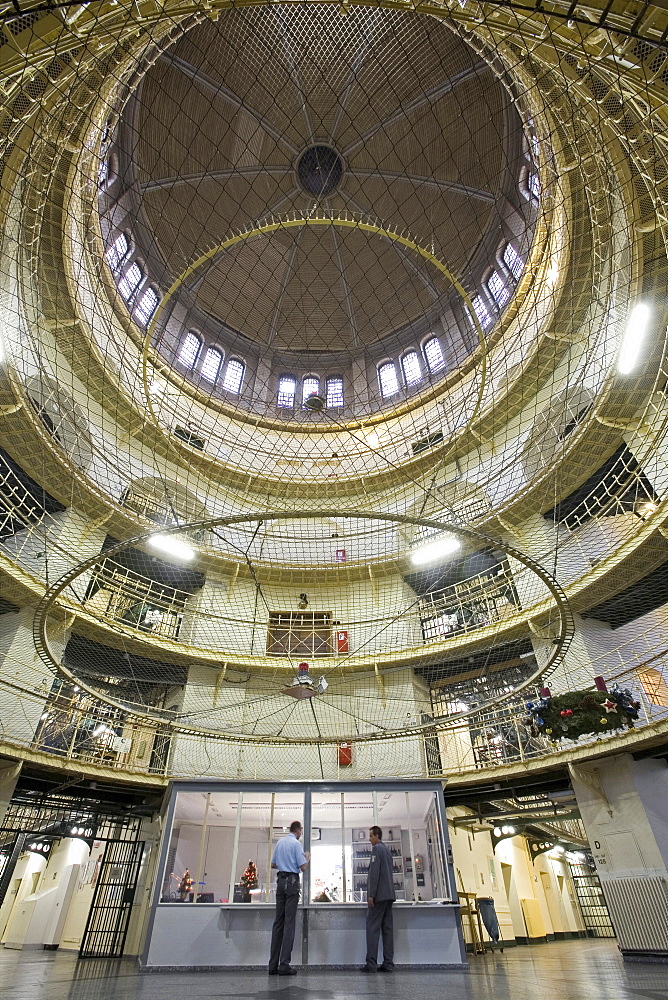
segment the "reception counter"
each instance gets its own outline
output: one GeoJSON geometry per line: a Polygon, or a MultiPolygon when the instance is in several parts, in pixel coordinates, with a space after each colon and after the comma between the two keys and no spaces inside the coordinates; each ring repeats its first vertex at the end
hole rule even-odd
{"type": "Polygon", "coordinates": [[[369,826],[380,826],[390,855],[397,902],[393,909],[396,966],[458,968],[466,965],[459,906],[454,884],[440,782],[428,781],[393,781],[375,782],[242,783],[201,781],[174,783],[164,821],[160,863],[141,963],[145,971],[267,967],[275,908],[276,879],[270,863],[276,842],[286,835],[294,818],[304,822],[304,848],[311,860],[303,875],[292,960],[294,966],[345,968],[362,966],[365,956],[366,891],[371,853],[369,826]]]}
{"type": "MultiPolygon", "coordinates": [[[[185,908],[179,904],[161,905],[154,921],[150,943],[142,964],[146,970],[222,968],[267,968],[274,908],[252,903],[244,906],[204,904],[185,908]]],[[[393,908],[396,967],[460,968],[466,966],[462,943],[459,904],[424,902],[412,904],[399,902],[393,908]]],[[[364,964],[366,904],[331,904],[309,904],[299,908],[292,964],[314,967],[358,967],[364,964]]]]}

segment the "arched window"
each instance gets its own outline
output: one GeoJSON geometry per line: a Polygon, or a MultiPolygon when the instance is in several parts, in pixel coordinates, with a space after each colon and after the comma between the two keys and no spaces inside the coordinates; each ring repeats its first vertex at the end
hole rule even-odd
{"type": "Polygon", "coordinates": [[[133,262],[118,282],[118,288],[125,301],[129,300],[141,282],[143,275],[142,270],[138,263],[133,262]]]}
{"type": "Polygon", "coordinates": [[[201,377],[214,384],[218,377],[223,358],[220,352],[212,347],[206,350],[200,372],[201,377]]]}
{"type": "Polygon", "coordinates": [[[475,296],[472,300],[472,304],[474,312],[482,328],[484,328],[488,326],[491,320],[491,316],[483,299],[481,296],[475,296]]]}
{"type": "Polygon", "coordinates": [[[124,233],[120,233],[113,242],[107,249],[105,253],[105,257],[109,266],[113,270],[117,269],[125,259],[129,251],[130,247],[129,241],[127,237],[124,233]]]}
{"type": "Polygon", "coordinates": [[[223,389],[232,393],[237,394],[240,392],[243,380],[245,369],[245,365],[240,361],[236,359],[230,359],[227,364],[224,378],[222,386],[223,389]]]}
{"type": "Polygon", "coordinates": [[[437,337],[433,337],[425,343],[423,349],[428,368],[431,374],[443,369],[445,362],[439,339],[437,337]]]}
{"type": "Polygon", "coordinates": [[[527,183],[528,189],[532,197],[539,199],[541,191],[541,187],[539,175],[532,171],[528,176],[527,183]]]}
{"type": "Polygon", "coordinates": [[[303,379],[302,388],[302,404],[303,406],[310,395],[318,395],[320,391],[320,380],[314,376],[308,376],[303,379]]]}
{"type": "Polygon", "coordinates": [[[399,383],[396,368],[394,362],[387,362],[379,367],[378,374],[381,396],[385,399],[399,391],[399,383]]]}
{"type": "Polygon", "coordinates": [[[189,369],[193,368],[198,358],[201,346],[201,340],[192,332],[189,331],[182,343],[178,358],[179,362],[189,369]]]}
{"type": "Polygon", "coordinates": [[[328,378],[326,382],[326,404],[327,408],[344,407],[343,378],[335,377],[333,378],[328,378]]]}
{"type": "Polygon", "coordinates": [[[293,376],[287,375],[283,375],[279,379],[277,402],[278,407],[294,407],[296,390],[296,380],[293,376]]]}
{"type": "Polygon", "coordinates": [[[509,242],[505,248],[503,254],[503,260],[504,262],[515,279],[519,279],[520,278],[524,268],[524,262],[515,249],[509,242]]]}
{"type": "Polygon", "coordinates": [[[401,360],[401,364],[404,378],[407,385],[414,385],[420,382],[423,377],[420,362],[418,355],[414,350],[404,355],[401,360]]]}
{"type": "Polygon", "coordinates": [[[510,291],[497,271],[494,270],[487,281],[487,286],[491,294],[498,306],[502,306],[507,302],[510,297],[510,291]]]}
{"type": "Polygon", "coordinates": [[[149,287],[138,298],[134,313],[139,322],[146,326],[150,321],[159,303],[159,297],[155,290],[149,287]]]}

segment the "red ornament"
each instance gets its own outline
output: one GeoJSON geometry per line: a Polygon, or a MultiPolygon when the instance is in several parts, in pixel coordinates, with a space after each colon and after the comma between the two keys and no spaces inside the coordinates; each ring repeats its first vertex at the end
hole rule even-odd
{"type": "Polygon", "coordinates": [[[618,708],[616,704],[609,699],[607,699],[603,704],[603,706],[606,710],[609,713],[613,712],[617,712],[618,708]]]}
{"type": "Polygon", "coordinates": [[[568,712],[565,710],[564,710],[560,712],[560,716],[563,718],[565,718],[568,716],[568,712]]]}

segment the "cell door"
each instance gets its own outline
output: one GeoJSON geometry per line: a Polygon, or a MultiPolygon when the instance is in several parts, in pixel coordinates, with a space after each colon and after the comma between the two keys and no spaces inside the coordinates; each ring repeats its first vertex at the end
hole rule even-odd
{"type": "Polygon", "coordinates": [[[144,842],[109,840],[106,844],[96,883],[92,902],[79,953],[79,958],[94,957],[119,957],[123,954],[144,848],[144,842]]]}

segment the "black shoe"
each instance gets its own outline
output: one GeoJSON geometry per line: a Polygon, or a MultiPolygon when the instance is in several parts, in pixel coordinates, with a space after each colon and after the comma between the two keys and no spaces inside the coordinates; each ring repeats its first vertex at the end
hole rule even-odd
{"type": "Polygon", "coordinates": [[[279,968],[276,973],[280,976],[292,976],[297,975],[298,971],[296,968],[291,967],[279,968]]]}
{"type": "Polygon", "coordinates": [[[393,967],[387,967],[383,964],[377,967],[377,972],[391,973],[395,972],[393,967]]]}
{"type": "Polygon", "coordinates": [[[278,969],[268,969],[268,975],[277,975],[278,973],[278,969]]]}
{"type": "Polygon", "coordinates": [[[372,968],[366,965],[365,965],[360,968],[360,972],[365,973],[374,973],[378,970],[376,968],[372,968]]]}

